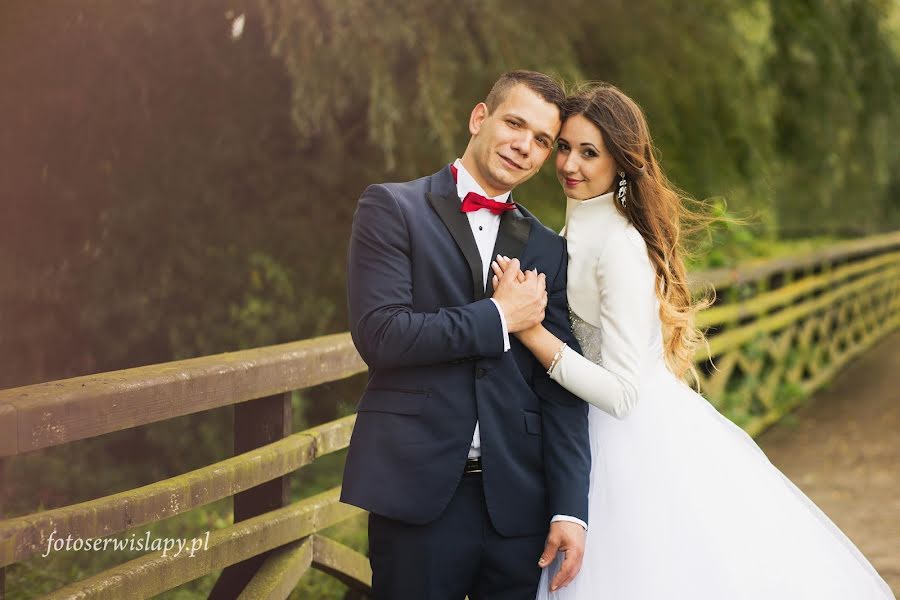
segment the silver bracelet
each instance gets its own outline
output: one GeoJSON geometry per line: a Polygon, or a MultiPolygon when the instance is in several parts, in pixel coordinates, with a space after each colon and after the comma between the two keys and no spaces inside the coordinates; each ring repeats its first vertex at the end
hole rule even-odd
{"type": "Polygon", "coordinates": [[[561,358],[567,346],[564,342],[560,347],[555,354],[547,371],[547,375],[552,375],[552,371],[556,366],[561,358]]]}

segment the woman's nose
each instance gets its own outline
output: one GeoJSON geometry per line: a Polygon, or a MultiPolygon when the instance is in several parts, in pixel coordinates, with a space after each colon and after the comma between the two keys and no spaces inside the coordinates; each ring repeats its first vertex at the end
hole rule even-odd
{"type": "Polygon", "coordinates": [[[570,154],[567,158],[563,166],[563,172],[566,174],[575,174],[578,170],[578,166],[577,159],[570,154]]]}

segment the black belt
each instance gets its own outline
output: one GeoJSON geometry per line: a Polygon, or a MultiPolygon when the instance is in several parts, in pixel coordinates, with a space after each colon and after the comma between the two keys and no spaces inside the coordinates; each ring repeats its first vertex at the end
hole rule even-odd
{"type": "Polygon", "coordinates": [[[466,461],[464,469],[464,474],[478,474],[482,473],[482,464],[480,458],[471,458],[466,461]]]}

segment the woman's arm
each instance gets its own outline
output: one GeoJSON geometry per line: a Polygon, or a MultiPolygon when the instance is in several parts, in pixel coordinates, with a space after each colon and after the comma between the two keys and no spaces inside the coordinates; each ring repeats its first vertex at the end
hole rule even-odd
{"type": "Polygon", "coordinates": [[[529,349],[545,369],[549,369],[557,352],[561,351],[565,345],[559,338],[549,331],[541,324],[515,334],[519,341],[529,349]]]}
{"type": "Polygon", "coordinates": [[[637,389],[630,377],[617,377],[603,366],[596,364],[569,348],[540,324],[530,329],[516,334],[519,339],[535,356],[545,369],[549,369],[557,353],[562,351],[550,373],[552,379],[580,398],[613,416],[620,419],[624,418],[637,402],[637,389]]]}
{"type": "MultiPolygon", "coordinates": [[[[535,356],[544,367],[550,370],[551,378],[571,392],[616,418],[623,419],[638,402],[638,378],[652,324],[652,308],[655,303],[655,278],[646,256],[646,249],[636,232],[624,232],[610,241],[597,264],[596,275],[600,282],[603,344],[603,365],[596,364],[563,345],[557,337],[540,325],[516,334],[518,338],[535,356]],[[553,362],[561,348],[561,355],[553,362]]],[[[507,261],[502,258],[491,265],[496,277],[502,274],[507,261]]]]}

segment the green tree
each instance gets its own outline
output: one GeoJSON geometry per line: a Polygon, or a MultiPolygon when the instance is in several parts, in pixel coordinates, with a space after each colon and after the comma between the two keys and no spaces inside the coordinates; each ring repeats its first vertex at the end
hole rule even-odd
{"type": "Polygon", "coordinates": [[[809,0],[794,2],[772,2],[773,34],[777,49],[770,67],[779,90],[776,114],[777,150],[783,173],[776,188],[777,205],[783,233],[795,236],[821,232],[858,234],[880,230],[896,218],[896,175],[900,150],[895,142],[900,121],[896,100],[900,73],[900,60],[887,21],[893,3],[877,0],[824,3],[809,0]]]}

